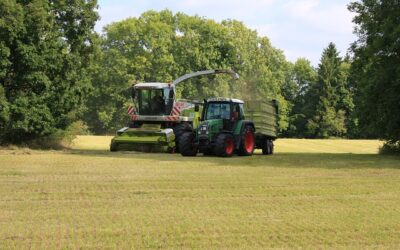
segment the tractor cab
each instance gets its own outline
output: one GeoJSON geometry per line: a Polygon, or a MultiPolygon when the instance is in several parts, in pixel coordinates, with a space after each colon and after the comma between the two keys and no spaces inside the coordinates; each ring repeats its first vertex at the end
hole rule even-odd
{"type": "Polygon", "coordinates": [[[205,100],[204,111],[202,118],[202,120],[207,120],[218,119],[235,121],[244,119],[243,105],[243,101],[237,99],[221,98],[213,98],[206,101],[205,100]]]}
{"type": "Polygon", "coordinates": [[[202,115],[201,119],[203,127],[212,128],[216,127],[225,131],[230,131],[234,130],[236,126],[238,121],[245,119],[243,108],[243,101],[237,99],[223,98],[213,98],[204,102],[204,106],[202,115]]]}

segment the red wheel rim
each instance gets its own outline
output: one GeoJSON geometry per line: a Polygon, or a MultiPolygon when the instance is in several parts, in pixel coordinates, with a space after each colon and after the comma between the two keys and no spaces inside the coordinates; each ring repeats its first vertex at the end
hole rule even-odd
{"type": "Polygon", "coordinates": [[[227,138],[226,141],[226,148],[225,150],[227,155],[228,155],[232,154],[234,147],[233,139],[231,138],[227,138]]]}
{"type": "Polygon", "coordinates": [[[254,145],[254,136],[252,132],[251,131],[247,131],[245,137],[245,148],[247,153],[251,153],[253,151],[254,145]]]}

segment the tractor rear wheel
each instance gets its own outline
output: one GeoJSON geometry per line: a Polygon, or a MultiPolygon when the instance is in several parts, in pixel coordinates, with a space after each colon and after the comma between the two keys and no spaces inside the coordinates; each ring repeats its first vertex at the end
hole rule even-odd
{"type": "Polygon", "coordinates": [[[217,136],[216,143],[214,149],[214,154],[218,156],[225,157],[230,157],[233,155],[234,149],[234,139],[232,135],[223,133],[224,134],[220,134],[217,136]]]}
{"type": "Polygon", "coordinates": [[[179,123],[181,124],[177,124],[173,129],[175,137],[175,142],[176,152],[180,152],[179,145],[181,136],[185,133],[193,130],[192,126],[188,123],[179,123]]]}
{"type": "Polygon", "coordinates": [[[179,146],[180,144],[180,152],[182,156],[196,156],[198,149],[196,145],[195,144],[195,134],[192,132],[184,132],[180,137],[179,146]]]}
{"type": "Polygon", "coordinates": [[[255,147],[255,139],[254,130],[252,126],[247,126],[242,130],[241,140],[238,153],[241,156],[250,156],[253,154],[255,147]]]}

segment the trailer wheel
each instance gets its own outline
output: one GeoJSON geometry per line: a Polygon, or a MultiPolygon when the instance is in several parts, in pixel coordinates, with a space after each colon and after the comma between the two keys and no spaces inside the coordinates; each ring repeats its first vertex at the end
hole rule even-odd
{"type": "Polygon", "coordinates": [[[175,146],[176,152],[180,152],[179,145],[181,136],[185,133],[191,131],[193,131],[193,129],[191,125],[187,123],[179,123],[181,124],[177,124],[173,129],[175,137],[175,146]]]}
{"type": "Polygon", "coordinates": [[[181,135],[179,143],[180,147],[180,152],[182,156],[196,156],[198,149],[196,145],[195,144],[195,134],[192,132],[186,132],[181,135]]]}
{"type": "Polygon", "coordinates": [[[238,153],[241,156],[250,156],[253,154],[255,147],[255,139],[254,130],[251,126],[247,126],[242,130],[241,140],[238,153]]]}
{"type": "Polygon", "coordinates": [[[271,139],[267,139],[264,143],[262,150],[262,153],[265,155],[273,154],[274,148],[273,141],[271,139]]]}
{"type": "Polygon", "coordinates": [[[270,140],[270,154],[274,154],[274,144],[272,140],[270,140]]]}
{"type": "Polygon", "coordinates": [[[232,135],[230,134],[222,133],[217,136],[216,143],[214,149],[214,154],[218,156],[225,157],[230,157],[233,155],[234,149],[234,139],[232,135]]]}

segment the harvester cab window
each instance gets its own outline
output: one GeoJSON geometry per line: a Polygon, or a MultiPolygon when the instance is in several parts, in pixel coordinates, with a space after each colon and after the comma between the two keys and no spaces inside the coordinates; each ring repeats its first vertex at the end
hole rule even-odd
{"type": "Polygon", "coordinates": [[[209,103],[207,108],[206,119],[206,120],[213,119],[230,119],[230,103],[223,103],[217,102],[219,103],[209,103]]]}
{"type": "Polygon", "coordinates": [[[140,89],[139,91],[138,89],[139,114],[142,115],[162,115],[165,113],[165,109],[166,105],[165,105],[163,89],[140,89]]]}
{"type": "Polygon", "coordinates": [[[153,90],[153,94],[151,106],[152,110],[152,114],[156,115],[160,115],[164,114],[165,104],[162,91],[153,90]]]}

